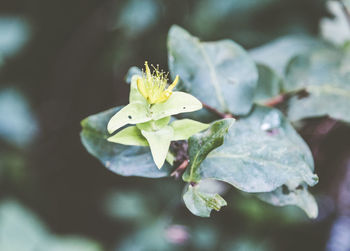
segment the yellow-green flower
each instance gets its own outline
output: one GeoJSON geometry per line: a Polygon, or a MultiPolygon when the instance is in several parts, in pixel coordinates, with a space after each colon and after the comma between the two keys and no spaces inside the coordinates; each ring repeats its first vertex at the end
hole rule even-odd
{"type": "Polygon", "coordinates": [[[152,74],[148,65],[147,60],[145,63],[145,73],[141,74],[143,75],[137,79],[137,87],[139,91],[146,100],[150,104],[162,103],[168,100],[172,93],[172,91],[178,82],[179,78],[177,75],[172,84],[167,87],[167,75],[163,71],[159,71],[159,69],[154,67],[153,73],[152,74]]]}

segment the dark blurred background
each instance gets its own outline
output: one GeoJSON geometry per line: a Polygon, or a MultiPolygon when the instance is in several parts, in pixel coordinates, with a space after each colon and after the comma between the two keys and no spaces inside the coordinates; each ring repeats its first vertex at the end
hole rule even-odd
{"type": "MultiPolygon", "coordinates": [[[[314,221],[308,220],[301,210],[293,207],[275,208],[231,188],[225,195],[229,205],[208,219],[195,217],[183,206],[181,196],[183,182],[169,178],[160,180],[124,177],[118,176],[106,169],[84,149],[79,139],[80,121],[87,116],[117,105],[126,104],[128,100],[128,86],[123,79],[131,66],[142,66],[145,59],[167,70],[167,55],[166,44],[167,32],[172,24],[178,24],[203,40],[233,39],[249,50],[287,34],[301,34],[318,35],[320,19],[330,15],[326,10],[325,1],[317,0],[177,0],[133,0],[115,1],[87,0],[83,1],[65,0],[2,0],[0,4],[0,229],[0,233],[9,233],[4,218],[11,208],[32,212],[46,229],[45,238],[55,238],[58,250],[286,250],[350,250],[350,244],[345,242],[350,235],[348,212],[349,208],[350,156],[350,128],[343,124],[326,118],[306,121],[301,133],[313,151],[320,182],[312,191],[316,196],[320,207],[320,216],[314,221]],[[70,247],[61,237],[75,235],[85,239],[75,239],[70,247]],[[78,249],[75,243],[85,241],[85,248],[78,249]],[[328,249],[334,246],[346,249],[328,249]]],[[[40,249],[16,249],[8,243],[8,250],[52,250],[44,247],[40,249]]],[[[13,241],[20,242],[22,231],[13,230],[16,236],[13,241]]],[[[23,227],[24,222],[13,222],[8,225],[23,227]]]]}

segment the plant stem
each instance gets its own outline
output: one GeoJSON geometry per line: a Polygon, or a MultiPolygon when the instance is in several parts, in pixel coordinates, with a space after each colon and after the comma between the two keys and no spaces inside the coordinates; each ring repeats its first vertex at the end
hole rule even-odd
{"type": "Polygon", "coordinates": [[[223,113],[212,107],[207,104],[202,102],[203,107],[209,111],[217,115],[222,118],[234,118],[234,116],[232,114],[228,113],[223,113]]]}
{"type": "Polygon", "coordinates": [[[175,179],[178,179],[185,170],[187,167],[189,163],[189,160],[185,159],[187,160],[185,160],[171,173],[171,177],[175,177],[175,179]]]}
{"type": "Polygon", "coordinates": [[[279,104],[283,103],[286,99],[288,95],[284,94],[280,94],[282,95],[279,95],[270,99],[264,103],[266,106],[273,107],[278,105],[279,104]]]}

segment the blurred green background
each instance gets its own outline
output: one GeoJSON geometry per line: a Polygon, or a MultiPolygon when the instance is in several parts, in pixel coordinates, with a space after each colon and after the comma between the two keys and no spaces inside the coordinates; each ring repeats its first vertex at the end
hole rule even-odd
{"type": "Polygon", "coordinates": [[[328,134],[323,133],[328,124],[336,123],[326,118],[306,121],[300,132],[313,151],[320,182],[312,191],[316,196],[320,209],[319,218],[309,221],[301,210],[293,207],[275,208],[248,195],[220,184],[212,184],[225,191],[225,197],[229,205],[208,219],[193,216],[183,205],[181,194],[183,182],[169,178],[158,180],[117,176],[105,168],[95,159],[87,153],[80,142],[80,121],[87,116],[117,105],[127,104],[128,86],[124,80],[127,70],[134,65],[141,67],[146,59],[167,69],[166,37],[171,24],[178,24],[204,40],[232,39],[249,49],[262,45],[284,35],[299,34],[318,35],[320,19],[332,16],[327,12],[325,0],[177,0],[130,0],[118,1],[87,0],[83,1],[65,0],[2,0],[0,6],[0,251],[53,250],[248,250],[350,250],[350,194],[348,186],[350,179],[350,128],[338,122],[328,134]]]}

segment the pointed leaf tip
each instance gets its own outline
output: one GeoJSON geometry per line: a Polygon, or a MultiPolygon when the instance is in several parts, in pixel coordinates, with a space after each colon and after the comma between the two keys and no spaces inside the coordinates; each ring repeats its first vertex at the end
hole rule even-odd
{"type": "Polygon", "coordinates": [[[161,169],[165,161],[170,145],[171,140],[173,136],[173,131],[172,127],[168,126],[166,126],[161,129],[157,131],[149,131],[141,130],[142,135],[146,138],[150,146],[151,151],[153,159],[158,169],[161,169]]]}

